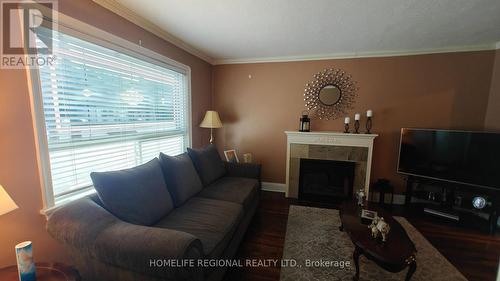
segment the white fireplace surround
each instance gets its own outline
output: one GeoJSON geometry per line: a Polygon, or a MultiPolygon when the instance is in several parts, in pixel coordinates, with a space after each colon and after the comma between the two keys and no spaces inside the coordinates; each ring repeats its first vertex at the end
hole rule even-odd
{"type": "Polygon", "coordinates": [[[286,172],[286,179],[285,192],[287,197],[289,197],[290,179],[291,144],[296,144],[319,145],[336,146],[361,147],[367,148],[368,150],[365,179],[365,189],[367,196],[369,193],[369,189],[371,169],[374,139],[379,135],[375,134],[358,134],[324,131],[308,132],[286,131],[287,139],[287,149],[286,172]]]}

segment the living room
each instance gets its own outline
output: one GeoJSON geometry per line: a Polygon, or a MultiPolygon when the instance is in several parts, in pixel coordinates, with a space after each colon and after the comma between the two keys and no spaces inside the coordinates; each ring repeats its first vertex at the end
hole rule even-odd
{"type": "Polygon", "coordinates": [[[498,280],[500,245],[499,226],[500,186],[497,160],[500,155],[500,2],[491,0],[455,1],[379,1],[371,3],[356,1],[252,1],[68,0],[24,1],[2,1],[0,95],[0,280],[289,280],[498,280]]]}

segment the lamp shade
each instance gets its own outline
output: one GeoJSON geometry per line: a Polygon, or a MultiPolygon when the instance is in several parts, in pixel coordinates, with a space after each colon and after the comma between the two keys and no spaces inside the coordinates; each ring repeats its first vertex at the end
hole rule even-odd
{"type": "Polygon", "coordinates": [[[12,211],[18,208],[18,207],[2,186],[0,184],[0,215],[3,215],[12,211]]]}
{"type": "Polygon", "coordinates": [[[219,116],[218,112],[214,111],[207,111],[205,115],[204,119],[200,125],[200,127],[205,128],[222,128],[223,126],[219,116]]]}

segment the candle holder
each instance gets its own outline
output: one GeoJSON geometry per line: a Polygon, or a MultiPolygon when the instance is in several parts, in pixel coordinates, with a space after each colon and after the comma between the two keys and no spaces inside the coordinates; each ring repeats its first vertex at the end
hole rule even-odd
{"type": "Polygon", "coordinates": [[[310,132],[310,119],[308,116],[308,111],[304,111],[302,112],[302,116],[300,119],[300,124],[299,131],[302,132],[310,132]]]}
{"type": "Polygon", "coordinates": [[[366,126],[366,134],[371,134],[372,124],[372,117],[367,117],[366,126]]]}
{"type": "Polygon", "coordinates": [[[347,123],[345,123],[345,129],[344,133],[349,133],[349,124],[347,123]]]}
{"type": "Polygon", "coordinates": [[[359,134],[360,122],[359,120],[355,120],[354,127],[355,128],[355,132],[353,133],[358,134],[359,134]]]}

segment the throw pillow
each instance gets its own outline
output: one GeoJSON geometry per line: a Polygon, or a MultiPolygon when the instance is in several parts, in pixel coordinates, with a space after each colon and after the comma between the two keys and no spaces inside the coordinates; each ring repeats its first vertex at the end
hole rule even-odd
{"type": "Polygon", "coordinates": [[[149,226],[153,225],[170,212],[173,208],[173,203],[165,183],[159,159],[156,158],[144,164],[130,169],[106,172],[94,172],[90,175],[98,195],[106,209],[119,218],[130,223],[135,224],[149,226]]]}
{"type": "Polygon", "coordinates": [[[188,153],[191,158],[204,186],[208,185],[225,175],[226,171],[224,165],[216,148],[212,143],[206,147],[202,149],[194,149],[188,148],[188,153]]]}
{"type": "Polygon", "coordinates": [[[170,156],[160,153],[160,160],[164,174],[167,187],[171,194],[175,205],[177,207],[181,205],[190,198],[202,190],[203,186],[190,157],[187,153],[176,156],[170,156]]]}

